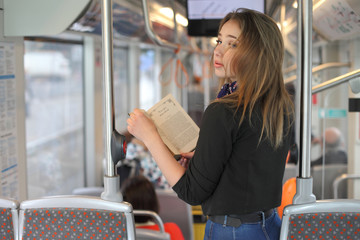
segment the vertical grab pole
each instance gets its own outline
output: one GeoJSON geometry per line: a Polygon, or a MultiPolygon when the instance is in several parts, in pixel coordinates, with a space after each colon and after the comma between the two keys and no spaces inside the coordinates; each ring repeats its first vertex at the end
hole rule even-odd
{"type": "Polygon", "coordinates": [[[298,76],[300,76],[301,84],[300,82],[301,88],[300,129],[299,156],[299,162],[300,174],[297,179],[296,186],[297,190],[293,200],[295,204],[314,202],[316,198],[312,192],[313,187],[310,166],[311,117],[311,105],[312,91],[311,87],[312,77],[312,0],[298,0],[298,9],[299,13],[298,26],[298,41],[300,41],[299,46],[301,50],[300,58],[301,58],[298,70],[298,76]]]}
{"type": "Polygon", "coordinates": [[[106,176],[114,176],[114,167],[112,162],[111,149],[111,141],[113,113],[112,102],[112,80],[113,76],[112,55],[112,36],[111,27],[112,21],[111,0],[103,0],[102,17],[102,44],[103,68],[104,90],[105,117],[106,139],[105,146],[106,168],[106,176]]]}
{"type": "Polygon", "coordinates": [[[112,31],[113,27],[112,8],[112,0],[102,0],[102,49],[103,63],[104,93],[105,115],[105,132],[106,130],[105,147],[106,171],[104,178],[104,191],[101,195],[101,198],[106,200],[122,202],[123,198],[120,189],[120,183],[119,176],[115,174],[115,168],[111,152],[111,144],[112,134],[114,127],[114,119],[113,96],[112,84],[113,82],[113,52],[112,31]]]}

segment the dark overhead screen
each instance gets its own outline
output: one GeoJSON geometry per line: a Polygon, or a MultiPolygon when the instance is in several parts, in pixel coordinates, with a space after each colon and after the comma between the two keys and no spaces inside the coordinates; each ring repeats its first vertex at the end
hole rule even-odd
{"type": "Polygon", "coordinates": [[[265,0],[187,0],[187,6],[188,28],[188,32],[189,36],[217,36],[218,27],[221,20],[226,14],[238,8],[247,8],[256,10],[260,12],[265,13],[265,0]]]}

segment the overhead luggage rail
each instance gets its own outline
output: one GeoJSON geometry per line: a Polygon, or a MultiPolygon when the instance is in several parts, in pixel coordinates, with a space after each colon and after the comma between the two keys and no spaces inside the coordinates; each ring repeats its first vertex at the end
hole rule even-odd
{"type": "MultiPolygon", "coordinates": [[[[170,42],[159,38],[155,33],[152,28],[150,18],[149,11],[148,0],[142,0],[143,13],[144,15],[145,30],[149,38],[156,44],[160,46],[165,47],[176,50],[177,49],[179,48],[179,45],[175,43],[170,42]]],[[[177,32],[177,25],[175,20],[174,21],[174,31],[177,32]]],[[[174,18],[175,18],[175,14],[174,13],[174,18]]]]}
{"type": "MultiPolygon", "coordinates": [[[[176,43],[177,39],[176,40],[177,32],[177,23],[175,18],[176,14],[175,12],[174,14],[174,27],[175,37],[174,42],[170,42],[160,38],[154,31],[151,24],[149,11],[148,0],[142,0],[142,5],[144,16],[145,30],[148,36],[153,42],[159,46],[175,50],[182,50],[190,52],[201,52],[197,49],[187,46],[180,46],[182,45],[176,43]]],[[[201,53],[205,55],[209,53],[205,51],[201,53]]],[[[173,9],[175,10],[175,6],[173,9]]]]}

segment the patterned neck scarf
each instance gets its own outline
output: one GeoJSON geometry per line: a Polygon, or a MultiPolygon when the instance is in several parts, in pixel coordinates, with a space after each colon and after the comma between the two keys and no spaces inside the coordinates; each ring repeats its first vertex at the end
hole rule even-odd
{"type": "Polygon", "coordinates": [[[236,90],[237,88],[237,82],[235,81],[231,83],[225,83],[221,88],[220,92],[218,94],[217,98],[222,98],[222,97],[230,94],[236,90]]]}

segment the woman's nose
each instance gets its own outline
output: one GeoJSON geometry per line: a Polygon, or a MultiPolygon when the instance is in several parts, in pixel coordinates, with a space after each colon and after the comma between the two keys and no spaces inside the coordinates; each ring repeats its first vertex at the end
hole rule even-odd
{"type": "Polygon", "coordinates": [[[221,45],[220,45],[216,46],[216,48],[214,49],[214,53],[216,56],[220,56],[222,54],[222,50],[221,45]]]}

